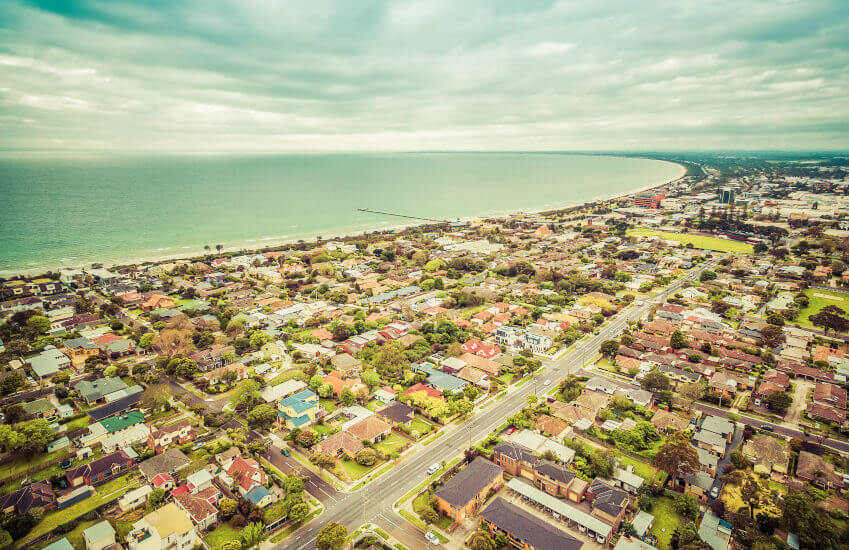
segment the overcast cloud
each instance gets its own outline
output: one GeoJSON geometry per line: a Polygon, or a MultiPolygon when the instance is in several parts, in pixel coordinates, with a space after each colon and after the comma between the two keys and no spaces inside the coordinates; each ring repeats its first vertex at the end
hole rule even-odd
{"type": "Polygon", "coordinates": [[[849,142],[849,11],[846,0],[695,0],[463,1],[379,2],[360,0],[276,2],[267,0],[127,1],[118,0],[26,2],[3,0],[0,9],[0,148],[189,151],[441,150],[847,149],[849,142]]]}

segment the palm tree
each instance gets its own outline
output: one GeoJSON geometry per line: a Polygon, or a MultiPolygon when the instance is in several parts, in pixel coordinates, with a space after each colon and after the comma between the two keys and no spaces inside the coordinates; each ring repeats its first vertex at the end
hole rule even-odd
{"type": "Polygon", "coordinates": [[[208,244],[204,246],[204,250],[209,251],[211,250],[210,244],[209,246],[208,244]]]}
{"type": "Polygon", "coordinates": [[[223,248],[224,247],[220,244],[217,244],[215,247],[218,253],[220,253],[223,248]]]}

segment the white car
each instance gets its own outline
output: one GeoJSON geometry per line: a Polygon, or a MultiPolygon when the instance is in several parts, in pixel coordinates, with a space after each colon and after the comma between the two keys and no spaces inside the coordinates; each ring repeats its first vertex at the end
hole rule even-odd
{"type": "Polygon", "coordinates": [[[426,473],[427,475],[431,475],[437,472],[440,468],[440,464],[436,463],[434,463],[427,469],[426,473]]]}
{"type": "Polygon", "coordinates": [[[431,544],[435,546],[439,546],[440,542],[439,538],[432,532],[428,531],[425,535],[426,540],[431,544]]]}
{"type": "Polygon", "coordinates": [[[544,386],[549,386],[551,384],[551,380],[550,379],[546,379],[543,383],[544,386]]]}

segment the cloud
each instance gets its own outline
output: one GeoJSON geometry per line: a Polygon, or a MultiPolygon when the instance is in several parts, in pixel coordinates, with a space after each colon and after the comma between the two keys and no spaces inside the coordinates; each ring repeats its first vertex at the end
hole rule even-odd
{"type": "Polygon", "coordinates": [[[614,0],[551,2],[379,2],[370,0],[271,3],[260,0],[131,2],[114,0],[24,2],[8,0],[0,6],[0,149],[90,149],[164,151],[421,150],[545,149],[549,150],[751,148],[845,148],[849,137],[849,17],[843,0],[675,2],[622,3],[614,0]]]}

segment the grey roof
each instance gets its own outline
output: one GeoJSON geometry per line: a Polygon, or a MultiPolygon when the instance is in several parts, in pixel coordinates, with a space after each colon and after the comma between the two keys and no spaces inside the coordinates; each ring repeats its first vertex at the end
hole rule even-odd
{"type": "Polygon", "coordinates": [[[688,484],[696,486],[700,488],[704,491],[709,491],[714,483],[714,478],[710,474],[700,471],[693,474],[689,474],[685,476],[685,480],[688,484]]]}
{"type": "Polygon", "coordinates": [[[463,507],[478,496],[483,489],[492,483],[494,479],[502,473],[501,467],[481,457],[477,457],[468,466],[461,470],[439,489],[435,494],[456,508],[463,507]]]}
{"type": "Polygon", "coordinates": [[[699,537],[703,540],[714,550],[724,550],[727,548],[731,532],[731,528],[709,510],[705,514],[699,528],[699,537]]]}
{"type": "Polygon", "coordinates": [[[485,509],[481,513],[482,518],[509,533],[516,539],[524,541],[536,550],[578,550],[583,546],[583,542],[537,517],[529,512],[498,497],[485,509]]]}
{"type": "Polygon", "coordinates": [[[719,457],[697,446],[696,449],[700,464],[715,470],[718,464],[719,457]]]}
{"type": "Polygon", "coordinates": [[[711,431],[705,430],[701,430],[693,436],[693,440],[699,442],[707,443],[707,444],[720,449],[725,450],[728,441],[720,435],[711,431]]]}
{"type": "Polygon", "coordinates": [[[62,537],[62,538],[43,548],[42,550],[74,550],[73,546],[70,543],[66,537],[62,537]]]}
{"type": "Polygon", "coordinates": [[[27,360],[35,374],[40,378],[53,375],[59,371],[60,367],[59,361],[55,357],[45,354],[40,354],[27,360]]]}
{"type": "Polygon", "coordinates": [[[115,530],[108,521],[104,520],[82,531],[83,536],[86,541],[95,542],[99,541],[104,538],[115,536],[115,530]]]}
{"type": "Polygon", "coordinates": [[[63,344],[70,349],[99,349],[89,338],[81,337],[64,341],[63,344]]]}
{"type": "Polygon", "coordinates": [[[100,399],[113,392],[128,388],[127,384],[121,379],[117,377],[108,377],[92,381],[84,380],[77,383],[74,388],[82,397],[88,401],[92,401],[100,399]]]}
{"type": "Polygon", "coordinates": [[[398,401],[396,401],[377,411],[379,412],[377,413],[382,417],[396,423],[401,423],[411,421],[414,415],[414,409],[405,404],[398,401]]]}
{"type": "Polygon", "coordinates": [[[622,509],[628,505],[629,497],[627,492],[613,486],[599,478],[595,478],[588,489],[595,497],[592,502],[592,508],[600,510],[614,517],[618,516],[622,509]]]}
{"type": "Polygon", "coordinates": [[[140,472],[149,480],[161,473],[166,473],[171,474],[188,465],[190,461],[180,449],[173,447],[163,453],[152,457],[146,460],[139,465],[140,472]]]}
{"type": "Polygon", "coordinates": [[[563,500],[557,498],[517,478],[513,478],[506,483],[506,487],[518,493],[524,497],[586,528],[596,534],[606,537],[611,533],[612,527],[603,521],[576,507],[563,500]]]}
{"type": "Polygon", "coordinates": [[[467,384],[465,380],[432,368],[427,365],[413,365],[414,370],[425,373],[426,374],[428,383],[436,388],[444,391],[455,392],[462,391],[467,384]]]}
{"type": "Polygon", "coordinates": [[[493,452],[505,455],[513,459],[534,464],[540,461],[539,457],[534,455],[531,450],[521,445],[510,442],[500,442],[493,448],[493,452]]]}
{"type": "Polygon", "coordinates": [[[706,416],[701,425],[701,430],[707,430],[722,435],[730,434],[734,432],[734,426],[732,422],[724,418],[716,416],[706,416]]]}
{"type": "Polygon", "coordinates": [[[653,522],[654,516],[642,510],[641,510],[633,520],[632,524],[638,536],[643,537],[653,522]]]}

